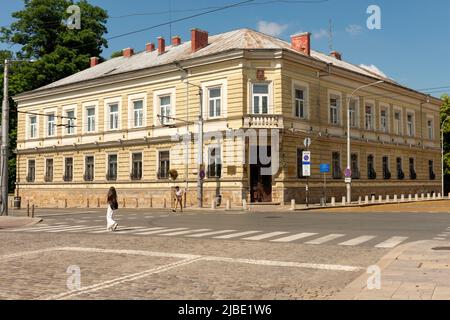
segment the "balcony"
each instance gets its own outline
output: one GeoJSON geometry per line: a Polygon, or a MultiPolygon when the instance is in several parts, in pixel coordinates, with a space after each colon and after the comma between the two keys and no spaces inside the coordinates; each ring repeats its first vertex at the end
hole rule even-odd
{"type": "Polygon", "coordinates": [[[283,116],[279,115],[261,114],[263,115],[249,115],[243,118],[243,127],[249,129],[249,128],[260,129],[283,129],[284,126],[283,121],[283,116]]]}

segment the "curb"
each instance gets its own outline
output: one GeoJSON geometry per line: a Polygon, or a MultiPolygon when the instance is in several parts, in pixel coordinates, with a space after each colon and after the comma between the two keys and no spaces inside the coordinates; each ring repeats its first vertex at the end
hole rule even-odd
{"type": "Polygon", "coordinates": [[[20,227],[31,226],[39,223],[43,221],[43,219],[41,218],[37,218],[17,217],[0,217],[0,230],[2,229],[15,228],[20,227]],[[2,225],[2,220],[7,223],[4,225],[2,225]],[[16,221],[16,223],[13,222],[16,221]]]}

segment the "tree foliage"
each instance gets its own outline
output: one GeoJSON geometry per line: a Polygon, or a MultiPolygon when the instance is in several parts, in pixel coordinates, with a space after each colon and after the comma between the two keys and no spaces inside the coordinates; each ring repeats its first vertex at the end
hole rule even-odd
{"type": "MultiPolygon", "coordinates": [[[[29,62],[13,62],[10,67],[9,88],[10,97],[48,84],[73,74],[89,67],[89,59],[93,56],[101,57],[102,48],[107,47],[107,40],[103,37],[107,32],[106,24],[108,16],[105,10],[97,6],[93,6],[85,0],[74,1],[70,0],[24,0],[24,8],[19,11],[12,13],[12,17],[16,19],[9,27],[0,27],[0,42],[11,44],[14,48],[19,47],[18,52],[0,51],[0,64],[3,64],[4,58],[24,60],[29,62]],[[72,13],[67,11],[68,6],[75,5],[79,6],[81,15],[81,29],[68,28],[65,23],[72,13]]],[[[12,99],[10,99],[10,132],[11,150],[15,150],[17,131],[17,109],[12,99]]],[[[10,190],[14,189],[15,173],[15,155],[11,152],[10,163],[10,190]]],[[[0,71],[0,84],[3,89],[3,65],[0,71]]],[[[0,98],[3,99],[3,93],[0,89],[0,98]]]]}
{"type": "Polygon", "coordinates": [[[444,171],[446,175],[450,175],[450,119],[446,120],[450,115],[450,96],[446,94],[442,96],[443,104],[440,111],[441,125],[444,135],[444,171]]]}

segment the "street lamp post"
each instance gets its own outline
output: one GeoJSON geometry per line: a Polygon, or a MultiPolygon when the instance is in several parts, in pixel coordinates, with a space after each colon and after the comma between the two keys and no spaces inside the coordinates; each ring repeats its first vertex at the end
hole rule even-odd
{"type": "Polygon", "coordinates": [[[347,203],[351,205],[351,137],[350,110],[350,104],[353,97],[356,92],[364,88],[372,86],[383,83],[385,81],[381,80],[376,82],[361,86],[355,89],[351,94],[348,99],[347,104],[347,167],[346,174],[350,174],[350,176],[345,178],[350,178],[346,181],[347,197],[347,203]]]}
{"type": "Polygon", "coordinates": [[[9,64],[9,60],[5,58],[4,65],[4,84],[3,93],[2,116],[2,132],[1,155],[1,196],[2,203],[1,208],[1,215],[8,215],[8,176],[9,178],[8,169],[8,160],[9,138],[9,98],[8,94],[9,64]]]}
{"type": "Polygon", "coordinates": [[[441,194],[444,198],[444,175],[445,177],[444,170],[444,126],[448,119],[449,121],[450,117],[450,116],[447,116],[444,120],[441,125],[441,194]]]}

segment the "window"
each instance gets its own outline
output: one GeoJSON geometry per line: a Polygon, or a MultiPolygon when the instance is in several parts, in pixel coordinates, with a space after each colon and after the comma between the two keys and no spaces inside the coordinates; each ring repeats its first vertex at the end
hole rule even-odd
{"type": "Polygon", "coordinates": [[[133,153],[132,156],[132,166],[131,179],[134,180],[141,180],[142,178],[142,153],[133,153]]]}
{"type": "Polygon", "coordinates": [[[360,174],[358,160],[358,155],[356,154],[351,154],[351,163],[352,179],[360,179],[360,174]]]}
{"type": "Polygon", "coordinates": [[[331,97],[330,98],[330,124],[335,124],[335,125],[339,124],[339,115],[340,101],[338,96],[333,96],[331,97]]]}
{"type": "Polygon", "coordinates": [[[208,177],[211,178],[220,178],[221,176],[221,154],[220,147],[210,147],[208,151],[208,177]]]}
{"type": "Polygon", "coordinates": [[[32,138],[37,138],[37,116],[30,116],[29,119],[29,138],[34,139],[32,138]]]}
{"type": "Polygon", "coordinates": [[[338,179],[342,178],[342,174],[340,164],[340,153],[338,152],[333,152],[332,155],[332,171],[333,179],[338,179]]]}
{"type": "Polygon", "coordinates": [[[349,109],[350,115],[349,120],[350,118],[350,126],[354,128],[357,127],[358,127],[357,118],[357,100],[352,99],[350,102],[349,109]]]}
{"type": "Polygon", "coordinates": [[[65,169],[64,174],[64,181],[72,181],[73,179],[73,158],[65,158],[65,162],[64,165],[65,169]]]}
{"type": "Polygon", "coordinates": [[[171,122],[171,118],[170,120],[171,114],[171,96],[163,96],[159,98],[160,100],[160,121],[163,125],[168,123],[171,122]]]}
{"type": "Polygon", "coordinates": [[[86,156],[85,161],[85,169],[84,180],[87,181],[93,181],[94,179],[94,157],[92,156],[86,156]]]}
{"type": "Polygon", "coordinates": [[[170,163],[170,152],[168,151],[159,151],[159,160],[158,175],[158,179],[168,179],[169,177],[170,163]]]}
{"type": "Polygon", "coordinates": [[[436,178],[436,174],[434,172],[434,164],[433,160],[429,160],[428,164],[429,172],[429,176],[430,180],[435,180],[436,178]]]}
{"type": "Polygon", "coordinates": [[[96,114],[95,107],[88,107],[87,109],[86,107],[87,125],[86,131],[89,132],[95,132],[96,128],[96,114]]]}
{"type": "Polygon", "coordinates": [[[435,139],[434,138],[433,121],[433,120],[428,119],[427,122],[428,134],[428,138],[431,140],[435,139]]]}
{"type": "Polygon", "coordinates": [[[269,94],[269,85],[267,84],[254,84],[253,87],[253,113],[256,114],[268,114],[269,94]]]}
{"type": "Polygon", "coordinates": [[[208,89],[209,103],[209,117],[212,118],[216,117],[220,117],[221,113],[221,89],[220,87],[216,88],[210,88],[208,89]]]}
{"type": "Polygon", "coordinates": [[[384,156],[382,160],[383,173],[383,177],[385,180],[389,180],[391,178],[391,174],[389,168],[389,158],[386,156],[384,156]]]}
{"type": "Polygon", "coordinates": [[[365,129],[368,130],[372,130],[374,129],[373,122],[373,106],[369,105],[366,105],[365,108],[365,129]]]}
{"type": "Polygon", "coordinates": [[[386,109],[382,109],[380,113],[380,119],[381,131],[384,132],[388,132],[388,120],[387,111],[386,109]]]}
{"type": "Polygon", "coordinates": [[[405,176],[402,167],[402,158],[398,157],[396,160],[397,176],[397,177],[399,180],[403,180],[405,176]]]}
{"type": "Polygon", "coordinates": [[[303,153],[304,149],[297,148],[297,177],[298,179],[302,179],[307,178],[303,176],[303,153]]]}
{"type": "Polygon", "coordinates": [[[407,134],[409,137],[413,137],[414,135],[414,123],[413,125],[414,118],[413,114],[409,113],[407,115],[407,134]]]}
{"type": "Polygon", "coordinates": [[[410,179],[413,180],[417,179],[417,175],[415,171],[415,163],[414,158],[409,158],[409,167],[410,175],[410,179]]]}
{"type": "Polygon", "coordinates": [[[47,115],[47,136],[50,137],[55,136],[55,130],[56,126],[55,121],[55,114],[53,113],[47,115]]]}
{"type": "Polygon", "coordinates": [[[397,135],[401,135],[402,133],[401,117],[401,113],[400,111],[396,111],[394,114],[394,126],[395,134],[397,135]]]}
{"type": "Polygon", "coordinates": [[[108,156],[108,169],[106,179],[109,181],[116,181],[117,179],[117,155],[115,154],[111,154],[109,155],[108,156]]]}
{"type": "MultiPolygon", "coordinates": [[[[142,127],[143,125],[143,100],[134,100],[136,101],[132,101],[133,107],[133,125],[135,128],[138,127],[142,127]]],[[[170,101],[169,99],[169,103],[170,105],[170,101]]]]}
{"type": "Polygon", "coordinates": [[[304,89],[295,89],[295,106],[294,104],[295,112],[295,117],[299,118],[304,119],[306,118],[305,101],[305,93],[304,89]]]}
{"type": "Polygon", "coordinates": [[[53,159],[46,159],[46,163],[45,178],[45,182],[52,182],[53,180],[53,159]]]}
{"type": "Polygon", "coordinates": [[[35,180],[35,168],[36,170],[35,164],[35,160],[28,160],[28,168],[27,179],[26,177],[27,182],[34,182],[35,180]]]}
{"type": "Polygon", "coordinates": [[[74,134],[75,132],[75,111],[73,110],[67,110],[66,113],[66,117],[67,122],[66,123],[66,133],[69,134],[74,134]]]}
{"type": "Polygon", "coordinates": [[[119,107],[117,103],[113,104],[108,105],[109,121],[109,130],[115,130],[119,129],[119,107]]]}
{"type": "Polygon", "coordinates": [[[373,155],[369,155],[367,158],[367,167],[368,179],[371,180],[375,180],[376,178],[375,166],[374,161],[374,157],[373,155]]]}

